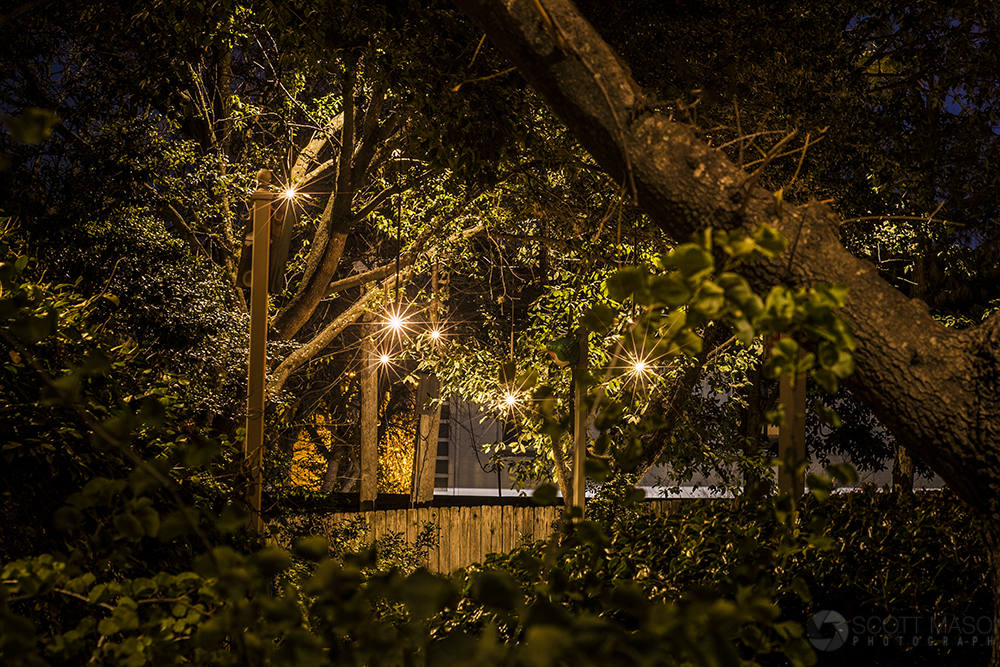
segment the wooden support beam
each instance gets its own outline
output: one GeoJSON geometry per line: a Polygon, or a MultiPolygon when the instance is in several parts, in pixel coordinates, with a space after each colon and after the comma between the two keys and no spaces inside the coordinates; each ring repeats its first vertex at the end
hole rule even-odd
{"type": "Polygon", "coordinates": [[[571,489],[572,497],[570,501],[571,506],[585,509],[585,494],[586,484],[585,467],[587,440],[588,412],[584,405],[584,398],[586,391],[583,376],[586,371],[588,362],[588,332],[581,326],[579,332],[579,356],[573,375],[574,397],[574,424],[573,431],[574,439],[572,477],[573,481],[571,489]]]}
{"type": "Polygon", "coordinates": [[[377,492],[378,454],[378,374],[380,361],[377,356],[370,336],[366,336],[362,343],[360,389],[361,397],[360,436],[360,475],[359,484],[360,510],[370,510],[374,509],[377,492]]]}
{"type": "Polygon", "coordinates": [[[273,195],[267,188],[271,179],[271,171],[264,169],[258,173],[258,187],[251,197],[252,258],[251,263],[250,331],[246,430],[243,451],[245,463],[250,480],[247,498],[251,515],[247,527],[261,534],[263,526],[261,514],[262,496],[262,464],[264,445],[264,428],[266,352],[268,321],[268,263],[270,240],[270,226],[273,195]]]}

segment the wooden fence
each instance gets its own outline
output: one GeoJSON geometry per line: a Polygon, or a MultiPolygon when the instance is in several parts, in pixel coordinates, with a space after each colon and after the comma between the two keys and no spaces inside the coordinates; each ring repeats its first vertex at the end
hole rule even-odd
{"type": "MultiPolygon", "coordinates": [[[[487,554],[508,551],[521,545],[549,537],[562,514],[563,508],[554,506],[541,507],[485,506],[445,507],[335,513],[324,516],[323,522],[327,528],[337,523],[363,518],[368,525],[368,541],[374,541],[394,533],[403,537],[411,545],[428,522],[437,526],[439,539],[438,548],[430,551],[427,566],[434,571],[447,573],[473,563],[482,562],[487,554]]],[[[678,500],[652,500],[645,503],[655,514],[670,512],[682,502],[678,500]]]]}

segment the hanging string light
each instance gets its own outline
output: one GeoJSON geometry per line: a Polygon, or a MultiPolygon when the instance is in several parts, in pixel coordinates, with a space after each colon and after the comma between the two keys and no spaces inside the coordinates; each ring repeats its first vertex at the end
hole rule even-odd
{"type": "Polygon", "coordinates": [[[508,390],[503,397],[503,402],[507,408],[514,408],[518,402],[518,396],[512,391],[508,390]]]}

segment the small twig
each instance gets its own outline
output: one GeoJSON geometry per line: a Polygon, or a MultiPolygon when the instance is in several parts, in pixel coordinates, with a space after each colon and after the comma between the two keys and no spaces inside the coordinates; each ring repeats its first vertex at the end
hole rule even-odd
{"type": "Polygon", "coordinates": [[[763,169],[776,157],[781,147],[797,135],[797,130],[793,130],[770,149],[767,155],[762,160],[763,164],[749,176],[745,182],[746,190],[743,201],[737,215],[738,218],[742,218],[748,205],[755,186],[763,169]]]}
{"type": "MultiPolygon", "coordinates": [[[[66,596],[75,598],[101,607],[112,611],[114,610],[114,606],[104,603],[91,603],[88,597],[82,595],[77,593],[60,588],[53,588],[52,591],[66,596]]],[[[21,601],[34,598],[34,595],[17,595],[6,598],[11,602],[21,601]]],[[[15,579],[13,583],[17,583],[15,579]]],[[[7,584],[11,582],[3,582],[7,584]]]]}
{"type": "Polygon", "coordinates": [[[463,85],[485,81],[504,75],[516,70],[516,67],[511,67],[504,70],[491,74],[463,81],[452,88],[452,92],[458,92],[463,85]]]}
{"type": "Polygon", "coordinates": [[[744,139],[742,131],[741,124],[737,100],[734,95],[734,108],[736,120],[738,138],[740,145],[738,159],[738,164],[742,169],[744,166],[744,139]]]}
{"type": "MultiPolygon", "coordinates": [[[[720,145],[717,148],[721,150],[738,142],[741,143],[747,139],[752,139],[773,134],[783,134],[784,130],[775,130],[773,131],[763,131],[747,135],[740,135],[738,138],[720,145]]],[[[742,155],[742,146],[741,148],[741,157],[742,155]]]]}
{"type": "MultiPolygon", "coordinates": [[[[873,216],[863,216],[842,220],[840,223],[841,225],[849,223],[870,220],[882,221],[895,220],[921,221],[930,222],[934,220],[933,215],[931,217],[898,215],[886,216],[881,216],[875,215],[873,216]]],[[[940,219],[939,222],[950,225],[961,226],[967,226],[963,223],[959,223],[952,221],[940,219]]],[[[940,206],[935,212],[940,209],[940,206]]]]}
{"type": "MultiPolygon", "coordinates": [[[[768,154],[763,158],[751,162],[746,165],[748,167],[764,162],[764,166],[771,161],[778,158],[785,157],[798,153],[804,149],[799,148],[787,151],[783,153],[775,155],[768,154]]],[[[812,142],[812,146],[819,142],[824,138],[820,137],[814,142],[812,142]]]]}
{"type": "Polygon", "coordinates": [[[467,68],[467,69],[471,69],[479,53],[481,48],[485,42],[487,35],[484,33],[479,42],[476,48],[472,58],[467,68]]]}

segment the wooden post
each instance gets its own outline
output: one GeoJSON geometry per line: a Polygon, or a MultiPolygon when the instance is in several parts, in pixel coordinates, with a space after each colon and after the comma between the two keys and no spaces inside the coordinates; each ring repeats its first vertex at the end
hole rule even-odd
{"type": "Polygon", "coordinates": [[[431,399],[438,399],[440,394],[439,383],[434,374],[421,375],[416,394],[416,409],[419,426],[414,451],[413,472],[411,484],[411,504],[421,505],[433,502],[435,471],[441,410],[440,404],[428,409],[427,402],[431,399]]]}
{"type": "Polygon", "coordinates": [[[361,398],[360,433],[360,477],[359,482],[360,510],[374,510],[377,493],[378,455],[378,373],[380,361],[377,357],[370,336],[364,339],[362,345],[360,389],[361,398]]]}
{"type": "Polygon", "coordinates": [[[262,463],[264,444],[265,379],[266,369],[266,351],[268,320],[268,266],[271,208],[273,196],[267,189],[271,179],[270,170],[262,169],[257,175],[258,187],[251,197],[252,253],[250,315],[250,336],[246,432],[243,451],[250,480],[248,499],[251,515],[247,526],[259,534],[263,527],[261,514],[262,496],[262,463]]]}
{"type": "MultiPolygon", "coordinates": [[[[434,374],[422,375],[417,390],[415,405],[418,418],[418,431],[414,449],[413,472],[411,479],[411,505],[424,505],[433,502],[435,471],[437,459],[438,438],[440,430],[441,404],[428,409],[427,404],[430,399],[440,399],[440,384],[434,374]]],[[[438,296],[440,269],[439,263],[435,261],[432,273],[432,288],[433,298],[430,308],[430,320],[432,335],[432,345],[436,350],[440,346],[439,315],[440,302],[438,296]]]]}
{"type": "MultiPolygon", "coordinates": [[[[778,458],[783,462],[788,462],[797,467],[805,458],[805,435],[806,379],[805,372],[797,376],[793,387],[790,375],[784,375],[780,377],[779,399],[785,410],[785,424],[779,429],[778,458]]],[[[804,493],[804,473],[796,473],[787,466],[780,466],[778,474],[778,488],[780,493],[791,493],[797,497],[804,493]]],[[[800,349],[800,358],[804,354],[800,349]]]]}
{"type": "Polygon", "coordinates": [[[572,476],[573,480],[571,491],[573,496],[569,501],[572,506],[585,510],[585,494],[586,482],[585,469],[588,417],[583,401],[585,392],[583,376],[588,364],[588,332],[581,326],[579,332],[579,355],[578,362],[573,374],[574,398],[574,426],[573,430],[574,440],[572,476]]]}

